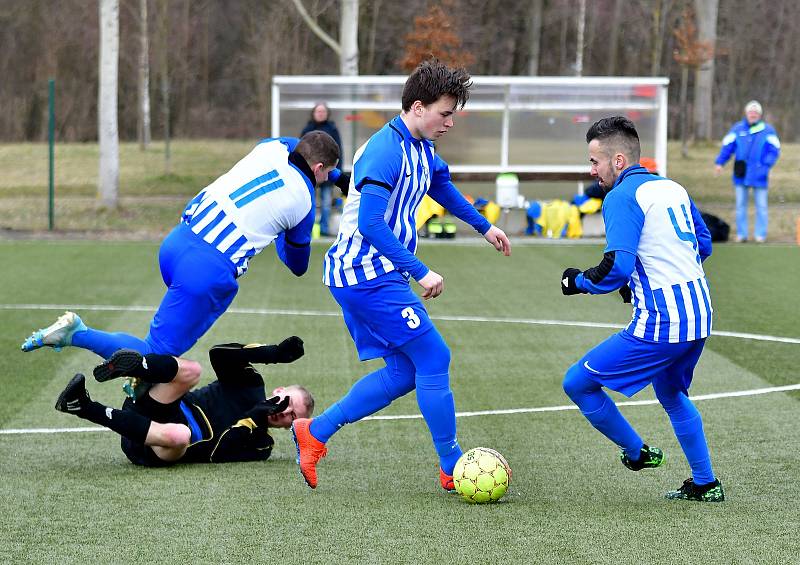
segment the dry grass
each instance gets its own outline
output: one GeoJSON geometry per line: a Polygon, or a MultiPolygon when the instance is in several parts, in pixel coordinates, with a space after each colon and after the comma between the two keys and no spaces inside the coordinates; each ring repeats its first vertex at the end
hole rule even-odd
{"type": "MultiPolygon", "coordinates": [[[[164,148],[163,143],[155,143],[143,153],[134,142],[120,145],[120,207],[115,210],[104,209],[96,199],[98,149],[96,144],[59,144],[55,150],[56,229],[96,234],[148,234],[155,239],[169,230],[176,220],[185,201],[240,159],[252,146],[252,141],[210,140],[183,140],[172,143],[170,172],[165,171],[164,148]]],[[[0,227],[8,236],[48,230],[48,184],[47,146],[43,144],[7,144],[0,147],[0,227]]],[[[699,144],[692,147],[687,158],[681,158],[679,142],[669,144],[669,175],[687,188],[701,208],[733,224],[733,191],[730,179],[730,163],[719,178],[713,175],[713,161],[718,151],[718,144],[699,144]]],[[[800,214],[800,185],[797,172],[800,168],[800,144],[784,144],[781,158],[771,173],[770,204],[770,240],[775,241],[796,241],[796,220],[800,214]]],[[[522,185],[522,193],[530,199],[570,198],[575,189],[572,183],[531,183],[522,185]]],[[[461,185],[464,192],[492,198],[494,193],[492,184],[461,185]]]]}

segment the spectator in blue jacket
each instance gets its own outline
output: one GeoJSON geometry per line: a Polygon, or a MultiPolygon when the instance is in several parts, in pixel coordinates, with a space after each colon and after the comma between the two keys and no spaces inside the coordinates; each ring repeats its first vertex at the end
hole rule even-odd
{"type": "Polygon", "coordinates": [[[748,216],[747,212],[749,195],[748,189],[753,188],[756,213],[754,236],[755,241],[759,243],[766,241],[768,222],[768,200],[767,195],[769,170],[776,162],[780,154],[780,142],[774,128],[762,119],[763,113],[762,106],[758,101],[752,100],[745,107],[745,119],[735,123],[722,141],[722,148],[715,162],[715,174],[719,175],[724,164],[734,155],[733,181],[736,192],[736,226],[737,230],[736,241],[743,242],[748,240],[748,216]]]}
{"type": "MultiPolygon", "coordinates": [[[[340,135],[335,123],[329,119],[330,115],[329,109],[326,103],[322,102],[317,102],[311,112],[311,118],[305,127],[302,131],[301,136],[311,131],[320,130],[330,135],[336,142],[339,148],[340,160],[340,167],[344,160],[344,155],[340,135]]],[[[319,193],[320,199],[320,217],[319,221],[320,231],[320,235],[326,236],[329,235],[329,219],[332,202],[332,182],[326,182],[320,185],[319,193]]]]}

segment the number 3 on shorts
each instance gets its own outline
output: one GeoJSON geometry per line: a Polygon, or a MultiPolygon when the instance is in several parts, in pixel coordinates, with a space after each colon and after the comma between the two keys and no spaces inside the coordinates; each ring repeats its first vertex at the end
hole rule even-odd
{"type": "Polygon", "coordinates": [[[417,329],[420,325],[420,320],[414,312],[413,307],[407,307],[401,311],[401,315],[406,321],[407,326],[411,329],[417,329]]]}

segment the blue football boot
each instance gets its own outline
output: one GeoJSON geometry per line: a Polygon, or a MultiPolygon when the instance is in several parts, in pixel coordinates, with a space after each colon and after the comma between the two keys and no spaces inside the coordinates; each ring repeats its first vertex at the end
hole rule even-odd
{"type": "Polygon", "coordinates": [[[29,352],[46,346],[51,347],[58,351],[63,347],[71,345],[73,336],[77,332],[87,330],[87,326],[84,324],[79,316],[73,312],[67,311],[61,316],[51,325],[47,327],[36,331],[29,337],[25,341],[21,346],[21,350],[25,352],[29,352]]]}

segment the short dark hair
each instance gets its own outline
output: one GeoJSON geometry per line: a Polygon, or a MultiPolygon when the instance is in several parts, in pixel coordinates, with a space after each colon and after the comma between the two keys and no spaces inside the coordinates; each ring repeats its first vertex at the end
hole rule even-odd
{"type": "Polygon", "coordinates": [[[639,137],[634,124],[631,120],[623,116],[613,116],[598,120],[588,130],[586,136],[586,142],[589,143],[596,139],[602,142],[612,150],[622,152],[634,162],[639,162],[641,150],[639,137]]]}
{"type": "Polygon", "coordinates": [[[336,166],[340,158],[339,147],[333,138],[328,134],[320,130],[314,130],[303,135],[295,149],[306,161],[311,166],[321,162],[327,167],[336,166]]]}
{"type": "Polygon", "coordinates": [[[421,101],[425,106],[433,103],[443,96],[448,95],[452,96],[457,100],[456,109],[462,109],[469,98],[469,90],[472,85],[470,74],[463,68],[450,68],[436,58],[431,58],[420,63],[407,79],[402,94],[402,107],[404,111],[409,111],[413,103],[417,100],[421,101]]]}

